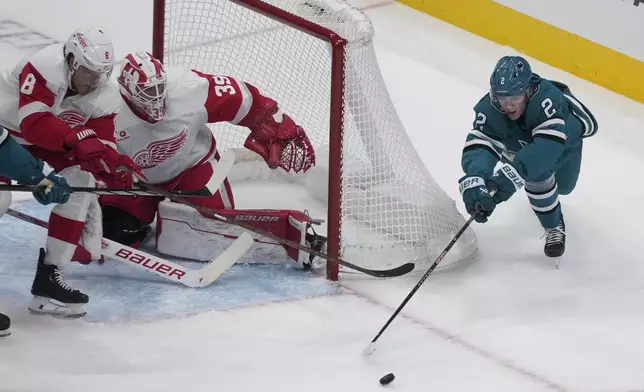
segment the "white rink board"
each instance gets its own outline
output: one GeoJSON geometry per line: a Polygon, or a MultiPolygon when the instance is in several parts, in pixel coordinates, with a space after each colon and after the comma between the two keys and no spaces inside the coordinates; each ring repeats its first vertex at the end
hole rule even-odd
{"type": "Polygon", "coordinates": [[[509,0],[494,0],[495,2],[585,38],[644,62],[644,44],[641,39],[644,35],[644,1],[639,0],[509,0]]]}

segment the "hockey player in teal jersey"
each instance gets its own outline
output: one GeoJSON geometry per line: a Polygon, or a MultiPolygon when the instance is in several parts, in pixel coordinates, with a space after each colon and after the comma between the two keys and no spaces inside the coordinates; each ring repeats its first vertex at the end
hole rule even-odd
{"type": "Polygon", "coordinates": [[[558,195],[566,195],[572,192],[579,177],[582,157],[583,139],[594,135],[599,128],[592,114],[571,92],[566,84],[544,79],[532,72],[530,65],[524,58],[517,56],[505,56],[497,62],[490,79],[490,91],[474,107],[475,117],[473,128],[467,136],[462,155],[462,165],[465,175],[459,180],[460,190],[468,213],[473,214],[480,211],[474,218],[479,222],[486,222],[498,204],[508,200],[516,191],[524,186],[530,204],[546,233],[544,252],[548,257],[559,257],[565,252],[565,224],[558,195]]]}
{"type": "MultiPolygon", "coordinates": [[[[64,178],[56,173],[48,164],[36,159],[25,149],[12,138],[4,128],[0,127],[0,175],[4,176],[23,184],[32,185],[41,185],[33,193],[36,200],[42,204],[61,203],[67,202],[72,191],[64,178]]],[[[10,335],[10,318],[0,312],[0,337],[10,335]]],[[[0,217],[9,209],[11,199],[8,192],[0,192],[0,217]]]]}

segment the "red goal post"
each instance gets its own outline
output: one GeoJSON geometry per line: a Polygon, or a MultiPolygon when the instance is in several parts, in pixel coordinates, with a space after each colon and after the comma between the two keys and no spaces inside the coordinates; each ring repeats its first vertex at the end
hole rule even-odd
{"type": "MultiPolygon", "coordinates": [[[[426,169],[400,122],[382,79],[372,44],[373,27],[368,17],[361,11],[340,0],[154,0],[153,54],[166,64],[194,68],[206,72],[230,75],[253,84],[280,103],[280,107],[305,129],[314,145],[327,187],[316,195],[327,203],[327,253],[367,268],[391,268],[412,260],[420,267],[429,265],[464,221],[453,200],[446,195],[426,169]]],[[[246,134],[226,124],[216,124],[211,127],[216,132],[219,150],[242,147],[246,134]]],[[[461,239],[446,264],[472,256],[476,249],[476,238],[470,229],[461,239]]],[[[338,265],[327,263],[327,278],[338,280],[338,265]]]]}

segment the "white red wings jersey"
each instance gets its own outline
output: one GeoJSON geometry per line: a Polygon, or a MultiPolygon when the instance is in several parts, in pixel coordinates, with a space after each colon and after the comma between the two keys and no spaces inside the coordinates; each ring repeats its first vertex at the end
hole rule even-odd
{"type": "Polygon", "coordinates": [[[116,117],[116,139],[119,152],[128,156],[142,168],[148,182],[154,184],[164,183],[177,178],[185,171],[212,158],[216,152],[216,140],[206,124],[225,121],[234,124],[242,125],[250,110],[253,103],[253,95],[250,91],[253,87],[225,76],[215,76],[182,69],[166,68],[167,82],[166,113],[162,121],[150,123],[140,118],[123,101],[116,117]]]}
{"type": "Polygon", "coordinates": [[[90,122],[92,127],[102,140],[113,142],[114,128],[114,120],[118,91],[113,84],[107,83],[88,94],[67,96],[69,85],[69,71],[64,57],[62,44],[53,44],[22,59],[13,68],[0,72],[0,125],[8,129],[20,144],[34,144],[49,150],[62,150],[62,140],[72,127],[90,122]]]}

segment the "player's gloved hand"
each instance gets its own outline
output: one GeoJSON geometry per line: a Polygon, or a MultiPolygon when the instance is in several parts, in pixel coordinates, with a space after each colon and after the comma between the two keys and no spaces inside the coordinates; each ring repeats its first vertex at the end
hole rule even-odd
{"type": "Polygon", "coordinates": [[[120,154],[112,148],[108,146],[107,153],[109,157],[108,161],[111,163],[107,168],[106,173],[109,180],[107,181],[111,186],[121,188],[132,188],[134,184],[140,180],[147,181],[147,180],[141,169],[129,156],[120,154]]]}
{"type": "Polygon", "coordinates": [[[493,197],[494,203],[499,204],[508,200],[516,191],[523,187],[524,181],[513,166],[505,162],[486,183],[488,189],[491,191],[495,190],[493,197]]]}
{"type": "MultiPolygon", "coordinates": [[[[81,162],[92,166],[100,167],[100,163],[98,162],[105,154],[106,150],[106,146],[98,137],[96,133],[93,129],[82,126],[78,126],[73,128],[71,132],[67,134],[63,140],[63,145],[65,149],[72,152],[75,158],[81,162]]],[[[89,170],[84,168],[82,169],[93,172],[96,170],[89,170]]]]}
{"type": "Polygon", "coordinates": [[[275,102],[267,99],[267,104],[272,105],[268,110],[268,115],[257,124],[251,127],[251,133],[246,140],[244,146],[260,155],[267,163],[271,170],[280,167],[287,172],[291,171],[296,173],[305,172],[315,165],[315,153],[311,143],[302,127],[298,126],[289,116],[281,112],[275,102]]]}
{"type": "Polygon", "coordinates": [[[45,205],[53,203],[57,203],[62,204],[67,202],[73,190],[68,184],[65,178],[56,172],[46,163],[42,161],[38,161],[38,165],[43,173],[43,177],[35,184],[29,184],[32,185],[38,185],[38,188],[32,193],[35,199],[40,203],[45,205]]]}
{"type": "Polygon", "coordinates": [[[468,213],[475,216],[475,220],[480,223],[487,222],[488,218],[494,210],[496,205],[485,184],[483,178],[474,176],[464,176],[459,181],[459,187],[466,209],[468,213]]]}

